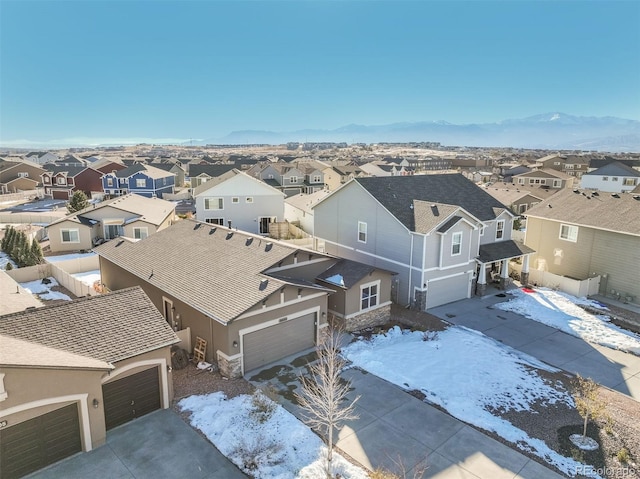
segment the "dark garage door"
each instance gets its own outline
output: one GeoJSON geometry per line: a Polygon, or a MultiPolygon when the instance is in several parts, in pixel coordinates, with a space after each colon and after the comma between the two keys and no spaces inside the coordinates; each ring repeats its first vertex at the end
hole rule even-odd
{"type": "Polygon", "coordinates": [[[160,396],[160,384],[158,374],[158,368],[155,367],[103,385],[103,395],[106,426],[107,430],[149,413],[161,407],[160,396]]]}
{"type": "Polygon", "coordinates": [[[56,462],[82,450],[77,405],[72,404],[67,406],[7,428],[0,429],[0,478],[4,479],[17,478],[56,462]]]}
{"type": "Polygon", "coordinates": [[[245,373],[259,367],[300,351],[313,347],[315,343],[315,312],[307,315],[272,326],[244,335],[243,340],[244,368],[245,373]]]}
{"type": "Polygon", "coordinates": [[[61,199],[68,200],[69,198],[69,194],[68,190],[53,190],[52,193],[52,198],[55,199],[61,199]]]}

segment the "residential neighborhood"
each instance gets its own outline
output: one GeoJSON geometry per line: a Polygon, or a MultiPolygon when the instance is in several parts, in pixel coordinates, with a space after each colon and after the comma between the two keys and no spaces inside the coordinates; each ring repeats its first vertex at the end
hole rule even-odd
{"type": "MultiPolygon", "coordinates": [[[[357,416],[338,425],[332,470],[343,477],[368,477],[376,471],[413,471],[417,477],[593,477],[593,467],[609,468],[635,478],[640,432],[627,417],[640,418],[640,224],[640,198],[631,161],[595,163],[578,177],[543,155],[515,168],[512,158],[446,170],[418,170],[428,162],[385,154],[370,162],[314,157],[297,158],[289,154],[189,158],[182,151],[170,160],[141,155],[135,158],[56,154],[57,161],[42,164],[15,157],[2,161],[2,236],[11,229],[12,245],[0,253],[0,477],[47,478],[89,473],[100,455],[104,475],[128,477],[121,471],[153,471],[161,477],[175,465],[195,474],[204,466],[224,477],[321,477],[327,438],[307,425],[298,394],[328,335],[342,330],[341,354],[350,366],[341,371],[346,403],[354,399],[357,416]],[[571,377],[592,377],[611,406],[610,421],[594,418],[595,427],[616,429],[616,435],[599,436],[606,458],[573,455],[559,443],[582,421],[575,407],[571,377]],[[236,447],[244,441],[265,441],[261,428],[279,431],[270,461],[236,447]],[[44,252],[41,265],[17,267],[21,241],[44,252]],[[173,435],[191,446],[189,461],[164,449],[173,435]],[[113,453],[122,439],[152,434],[123,456],[113,453]],[[87,202],[77,211],[67,209],[78,191],[87,202]],[[274,412],[255,423],[256,403],[274,412]],[[139,463],[141,454],[155,457],[154,466],[139,463]],[[609,189],[605,176],[628,188],[609,189]],[[631,456],[625,464],[617,458],[623,448],[631,456]],[[177,209],[189,201],[193,212],[177,209]],[[248,455],[257,463],[247,468],[248,455]]],[[[576,171],[591,160],[568,156],[576,171]]]]}

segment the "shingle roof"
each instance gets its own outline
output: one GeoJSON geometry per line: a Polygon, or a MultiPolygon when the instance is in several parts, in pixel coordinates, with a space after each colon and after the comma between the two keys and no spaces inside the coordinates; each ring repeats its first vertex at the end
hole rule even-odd
{"type": "Polygon", "coordinates": [[[432,175],[398,176],[392,177],[367,177],[357,178],[353,180],[361,185],[403,224],[412,231],[416,231],[415,209],[410,208],[415,200],[459,206],[480,220],[485,221],[494,219],[502,211],[507,210],[507,207],[460,174],[438,174],[432,175]]]}
{"type": "Polygon", "coordinates": [[[164,178],[169,176],[173,176],[173,173],[168,172],[152,166],[139,163],[135,163],[126,168],[119,170],[114,175],[119,178],[127,178],[141,171],[145,171],[145,173],[148,177],[156,179],[159,178],[164,178]]]}
{"type": "Polygon", "coordinates": [[[425,234],[430,232],[445,221],[454,213],[460,209],[459,206],[436,203],[430,203],[422,201],[413,201],[414,213],[415,231],[419,233],[425,234]]]}
{"type": "Polygon", "coordinates": [[[595,170],[584,174],[587,175],[611,176],[632,177],[640,177],[640,172],[625,164],[617,161],[615,161],[605,165],[595,170]]]}
{"type": "MultiPolygon", "coordinates": [[[[61,304],[0,316],[0,336],[4,337],[5,345],[15,346],[21,341],[32,343],[38,346],[24,353],[23,362],[32,365],[39,362],[38,355],[46,347],[88,358],[85,368],[91,363],[97,368],[99,363],[113,363],[173,344],[179,341],[172,329],[140,287],[134,287],[102,295],[88,297],[61,304]]],[[[47,361],[75,361],[79,359],[52,353],[40,361],[43,367],[47,361]]],[[[2,355],[0,363],[13,360],[5,358],[5,354],[11,356],[13,352],[1,347],[2,355]]]]}
{"type": "Polygon", "coordinates": [[[192,163],[188,165],[188,174],[191,178],[199,175],[204,174],[211,177],[217,177],[237,167],[235,165],[217,164],[192,164],[192,163]]]}
{"type": "Polygon", "coordinates": [[[297,250],[288,245],[239,231],[189,220],[183,220],[141,241],[132,243],[123,240],[107,242],[94,250],[106,259],[209,316],[223,323],[229,322],[282,287],[286,283],[261,273],[297,250]]]}
{"type": "Polygon", "coordinates": [[[550,190],[539,190],[545,193],[539,195],[539,197],[530,191],[519,186],[514,186],[502,188],[489,187],[484,190],[499,201],[506,205],[510,205],[519,200],[527,196],[531,196],[537,198],[539,202],[545,197],[549,195],[550,190]]]}
{"type": "Polygon", "coordinates": [[[316,277],[317,279],[345,289],[349,289],[373,271],[379,270],[380,269],[366,264],[345,259],[341,259],[316,277]],[[336,281],[336,278],[341,278],[340,282],[336,281]]]}
{"type": "Polygon", "coordinates": [[[237,175],[241,174],[241,172],[234,168],[218,176],[213,177],[204,183],[201,184],[193,190],[192,194],[194,197],[199,195],[212,188],[237,175]]]}
{"type": "Polygon", "coordinates": [[[58,165],[50,163],[43,165],[43,167],[48,172],[55,174],[63,172],[67,173],[67,177],[74,177],[88,168],[85,166],[70,166],[58,165]]]}
{"type": "Polygon", "coordinates": [[[483,263],[487,263],[505,259],[509,259],[521,256],[527,254],[533,253],[536,251],[523,244],[511,240],[497,242],[480,245],[478,260],[483,263]]]}
{"type": "Polygon", "coordinates": [[[566,189],[553,195],[548,199],[527,211],[524,216],[543,218],[584,226],[636,235],[640,235],[640,195],[628,193],[615,194],[566,189]]]}
{"type": "Polygon", "coordinates": [[[442,225],[437,231],[439,233],[445,233],[448,231],[459,222],[463,219],[462,218],[461,216],[457,215],[453,216],[442,225]]]}

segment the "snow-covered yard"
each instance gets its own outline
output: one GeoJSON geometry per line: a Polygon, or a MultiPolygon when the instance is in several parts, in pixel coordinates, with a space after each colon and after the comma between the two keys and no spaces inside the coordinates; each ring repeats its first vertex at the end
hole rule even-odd
{"type": "Polygon", "coordinates": [[[17,268],[17,264],[4,252],[0,251],[0,270],[6,270],[6,266],[9,262],[11,264],[13,268],[17,268]]]}
{"type": "MultiPolygon", "coordinates": [[[[228,400],[222,391],[208,395],[192,396],[183,399],[178,403],[178,407],[191,413],[190,421],[192,425],[202,431],[206,436],[220,451],[245,472],[256,478],[323,478],[326,453],[326,448],[319,437],[280,405],[261,395],[257,407],[253,396],[241,395],[228,400]]],[[[363,479],[368,477],[365,471],[353,465],[334,452],[332,461],[334,472],[344,478],[363,479]]]]}
{"type": "Polygon", "coordinates": [[[374,335],[370,340],[360,339],[343,348],[343,355],[356,366],[409,390],[420,390],[426,395],[426,400],[441,406],[456,418],[497,434],[523,450],[533,453],[572,477],[582,465],[573,459],[565,457],[550,448],[544,441],[532,437],[500,416],[499,412],[513,411],[530,411],[535,414],[533,407],[563,403],[569,407],[573,407],[573,399],[561,384],[543,378],[539,371],[556,372],[558,371],[534,358],[493,340],[479,332],[462,327],[454,326],[439,332],[413,332],[394,327],[385,334],[374,335]]]}
{"type": "Polygon", "coordinates": [[[640,355],[640,336],[634,333],[621,328],[610,322],[605,309],[600,303],[583,298],[577,298],[568,294],[546,288],[541,288],[529,293],[516,289],[508,292],[515,297],[507,302],[496,304],[495,308],[516,313],[590,342],[640,355]],[[603,315],[594,315],[584,310],[578,305],[584,305],[603,311],[603,315]]]}
{"type": "Polygon", "coordinates": [[[101,278],[100,270],[93,270],[91,271],[76,273],[72,274],[72,276],[79,280],[92,288],[96,281],[99,282],[101,278]]]}
{"type": "Polygon", "coordinates": [[[49,283],[43,283],[43,280],[37,280],[23,283],[19,283],[24,289],[33,294],[42,300],[72,300],[69,296],[63,293],[50,289],[59,285],[59,284],[54,277],[48,277],[49,283]]]}

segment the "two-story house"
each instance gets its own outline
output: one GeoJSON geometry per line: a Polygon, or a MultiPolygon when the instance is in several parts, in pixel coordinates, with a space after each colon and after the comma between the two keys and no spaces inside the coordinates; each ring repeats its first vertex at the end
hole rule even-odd
{"type": "Polygon", "coordinates": [[[173,173],[159,169],[149,165],[145,165],[138,163],[133,163],[132,165],[120,170],[105,174],[102,178],[102,184],[104,192],[112,196],[118,196],[129,193],[134,193],[148,197],[155,197],[162,198],[165,193],[174,194],[175,176],[173,173]]]}
{"type": "Polygon", "coordinates": [[[577,155],[552,155],[548,155],[535,161],[535,167],[539,169],[553,169],[564,173],[567,175],[580,179],[583,174],[587,172],[591,158],[587,156],[577,155]]]}
{"type": "Polygon", "coordinates": [[[0,159],[0,193],[11,193],[28,190],[35,190],[40,182],[41,175],[45,170],[38,165],[27,161],[9,161],[0,159]]]}
{"type": "Polygon", "coordinates": [[[268,164],[253,174],[267,184],[283,192],[287,197],[305,192],[305,174],[301,169],[283,162],[268,164]]]}
{"type": "Polygon", "coordinates": [[[314,231],[319,241],[324,241],[325,251],[331,254],[396,272],[395,302],[422,310],[486,292],[487,273],[493,273],[503,285],[508,279],[508,260],[523,256],[524,272],[528,273],[528,255],[533,251],[510,239],[514,216],[507,207],[460,174],[444,174],[438,175],[355,178],[314,206],[314,231]]]}
{"type": "Polygon", "coordinates": [[[304,192],[307,194],[311,194],[318,191],[322,191],[325,187],[324,178],[323,167],[319,167],[312,163],[308,164],[300,163],[298,165],[298,169],[302,170],[304,174],[304,184],[305,188],[304,192]]]}
{"type": "Polygon", "coordinates": [[[323,170],[324,180],[326,187],[329,191],[333,191],[350,180],[356,177],[368,176],[359,166],[353,165],[333,165],[335,166],[328,167],[323,170]]]}
{"type": "Polygon", "coordinates": [[[52,153],[39,151],[41,152],[30,152],[25,155],[25,159],[31,162],[39,165],[43,165],[47,163],[51,163],[56,161],[60,158],[52,153]]]}
{"type": "Polygon", "coordinates": [[[236,169],[234,169],[201,185],[193,191],[196,204],[196,218],[207,223],[228,226],[256,234],[269,235],[269,224],[283,220],[284,215],[284,193],[273,187],[236,169]]]}
{"type": "Polygon", "coordinates": [[[82,191],[86,194],[88,198],[92,198],[92,193],[102,191],[102,183],[101,181],[102,173],[89,167],[79,166],[68,166],[53,164],[44,165],[46,170],[41,176],[45,195],[54,199],[62,199],[67,200],[71,198],[76,191],[82,191]]]}
{"type": "Polygon", "coordinates": [[[206,163],[202,164],[198,163],[189,163],[187,172],[189,181],[192,189],[196,188],[210,180],[218,177],[234,169],[234,165],[230,164],[212,164],[206,163]]]}
{"type": "Polygon", "coordinates": [[[633,191],[640,183],[640,171],[637,170],[621,162],[615,161],[597,169],[586,173],[582,175],[580,183],[582,188],[607,192],[621,193],[633,191]]]}
{"type": "Polygon", "coordinates": [[[533,170],[512,176],[512,184],[515,186],[520,186],[530,188],[536,188],[549,189],[558,191],[564,188],[569,188],[573,187],[575,179],[571,176],[565,174],[560,171],[548,168],[533,170]]]}

